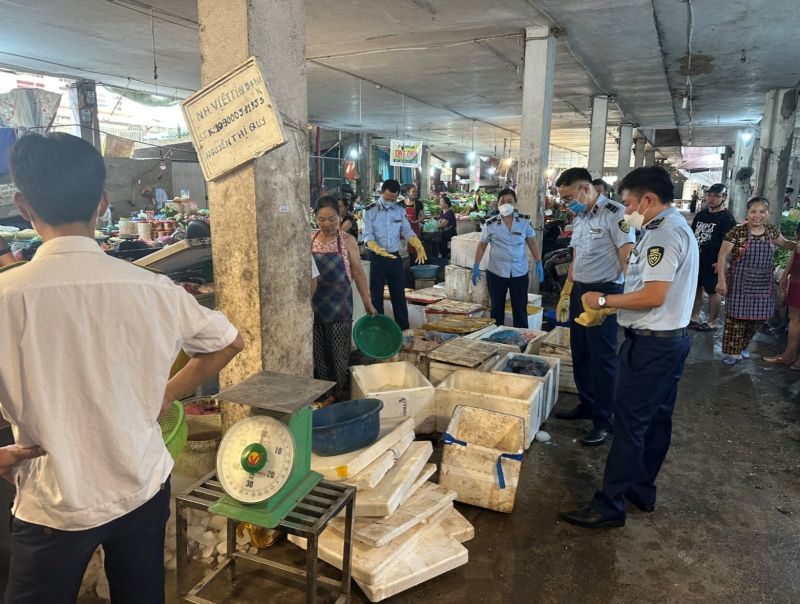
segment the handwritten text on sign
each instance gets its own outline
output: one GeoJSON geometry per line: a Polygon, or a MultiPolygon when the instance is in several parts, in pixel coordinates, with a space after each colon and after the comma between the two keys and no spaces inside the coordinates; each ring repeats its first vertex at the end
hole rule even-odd
{"type": "Polygon", "coordinates": [[[199,160],[206,180],[212,180],[259,156],[285,143],[282,121],[270,98],[267,87],[256,57],[251,57],[243,64],[182,102],[182,107],[199,160]]]}

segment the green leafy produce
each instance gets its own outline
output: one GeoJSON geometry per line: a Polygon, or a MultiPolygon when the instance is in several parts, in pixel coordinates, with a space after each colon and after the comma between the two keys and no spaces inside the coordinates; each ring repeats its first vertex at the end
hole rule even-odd
{"type": "Polygon", "coordinates": [[[780,232],[785,238],[794,240],[796,237],[798,225],[800,222],[800,216],[793,217],[791,211],[789,216],[782,218],[780,225],[780,232]]]}
{"type": "Polygon", "coordinates": [[[786,268],[788,261],[792,254],[791,250],[787,250],[782,248],[776,248],[774,255],[774,263],[775,267],[782,268],[786,268]]]}

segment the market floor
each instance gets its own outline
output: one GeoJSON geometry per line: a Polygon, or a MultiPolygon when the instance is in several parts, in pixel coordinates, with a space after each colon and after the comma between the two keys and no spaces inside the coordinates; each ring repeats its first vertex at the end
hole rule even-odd
{"type": "MultiPolygon", "coordinates": [[[[751,347],[755,358],[730,369],[720,362],[718,331],[715,351],[712,334],[694,333],[692,351],[682,383],[674,423],[673,445],[659,480],[659,500],[654,514],[630,511],[625,528],[588,532],[558,521],[557,514],[589,499],[599,482],[608,447],[586,448],[575,441],[587,426],[553,419],[546,425],[553,438],[549,444],[535,443],[525,458],[515,510],[509,516],[458,504],[459,508],[475,526],[476,538],[467,543],[470,559],[465,566],[392,598],[389,603],[622,603],[757,602],[796,603],[800,597],[800,374],[764,364],[758,357],[775,352],[777,345],[770,336],[760,335],[751,347]]],[[[242,603],[271,602],[285,604],[304,601],[302,592],[244,571],[233,588],[222,580],[203,593],[215,602],[242,603]]],[[[286,543],[270,554],[302,563],[300,550],[286,543]]],[[[574,405],[574,397],[562,395],[560,409],[574,405]]],[[[356,585],[352,601],[368,602],[356,585]]],[[[174,602],[174,576],[169,579],[170,602],[174,602]]]]}

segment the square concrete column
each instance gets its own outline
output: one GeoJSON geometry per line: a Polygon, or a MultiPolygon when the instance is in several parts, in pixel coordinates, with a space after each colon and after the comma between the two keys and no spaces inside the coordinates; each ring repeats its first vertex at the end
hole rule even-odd
{"type": "Polygon", "coordinates": [[[733,164],[731,175],[731,185],[729,189],[728,207],[738,220],[744,220],[746,212],[746,203],[749,196],[752,176],[753,172],[752,165],[755,144],[755,137],[751,131],[747,130],[738,132],[732,160],[733,164]]]}
{"type": "Polygon", "coordinates": [[[374,155],[372,147],[372,135],[363,132],[360,137],[360,142],[361,152],[359,161],[360,183],[360,192],[362,196],[362,201],[366,201],[374,185],[375,172],[374,155]]]}
{"type": "Polygon", "coordinates": [[[420,189],[418,193],[420,199],[426,199],[430,197],[431,183],[431,150],[430,145],[423,145],[422,149],[422,153],[420,173],[420,189]]]}
{"type": "Polygon", "coordinates": [[[644,167],[650,167],[655,165],[655,148],[645,149],[644,158],[644,167]]]}
{"type": "Polygon", "coordinates": [[[770,203],[770,224],[779,224],[783,207],[784,193],[788,177],[789,165],[792,148],[797,106],[797,89],[772,89],[766,95],[765,111],[762,121],[758,157],[756,185],[756,193],[767,198],[770,203]]]}
{"type": "MultiPolygon", "coordinates": [[[[543,224],[544,198],[546,190],[546,172],[548,165],[553,93],[556,39],[549,27],[545,26],[526,27],[525,56],[523,82],[522,117],[519,157],[517,172],[517,188],[518,204],[521,211],[530,215],[541,246],[541,228],[543,224]]],[[[536,293],[539,285],[532,270],[530,289],[536,293]]]]}
{"type": "Polygon", "coordinates": [[[618,156],[617,177],[620,181],[631,169],[630,164],[633,139],[633,126],[624,124],[619,126],[619,147],[618,156]]]}
{"type": "MultiPolygon", "coordinates": [[[[307,128],[307,95],[305,56],[305,12],[303,0],[198,0],[202,82],[207,85],[253,55],[260,58],[275,106],[282,114],[287,141],[285,145],[208,184],[209,203],[213,225],[212,250],[215,273],[217,306],[239,328],[247,347],[220,375],[220,387],[226,388],[263,369],[302,376],[313,376],[312,341],[310,230],[306,217],[309,206],[309,154],[307,128]]],[[[249,408],[226,403],[223,407],[223,429],[244,416],[249,408]]]]}
{"type": "Polygon", "coordinates": [[[645,156],[646,139],[640,135],[635,141],[634,160],[634,167],[636,168],[644,166],[645,156]]]}
{"type": "Polygon", "coordinates": [[[593,178],[602,178],[605,166],[604,162],[605,152],[608,109],[608,96],[593,96],[592,103],[592,108],[589,152],[588,159],[588,169],[593,178]]]}

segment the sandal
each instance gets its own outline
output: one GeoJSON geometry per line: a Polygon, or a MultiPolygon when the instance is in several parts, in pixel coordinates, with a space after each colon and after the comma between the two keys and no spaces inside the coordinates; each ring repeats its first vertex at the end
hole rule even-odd
{"type": "Polygon", "coordinates": [[[691,319],[688,325],[689,330],[690,329],[696,329],[701,325],[700,321],[698,321],[691,319]]]}
{"type": "Polygon", "coordinates": [[[706,322],[704,322],[700,324],[695,328],[697,331],[706,332],[714,331],[715,327],[713,327],[706,322]]]}
{"type": "MultiPolygon", "coordinates": [[[[778,355],[776,356],[766,357],[762,357],[763,361],[772,364],[777,364],[794,367],[798,363],[797,359],[789,361],[791,360],[785,360],[782,356],[778,355]]],[[[800,370],[800,368],[797,369],[800,370]]]]}
{"type": "Polygon", "coordinates": [[[790,370],[800,372],[800,361],[799,361],[797,362],[796,362],[790,366],[789,367],[790,370]]]}

